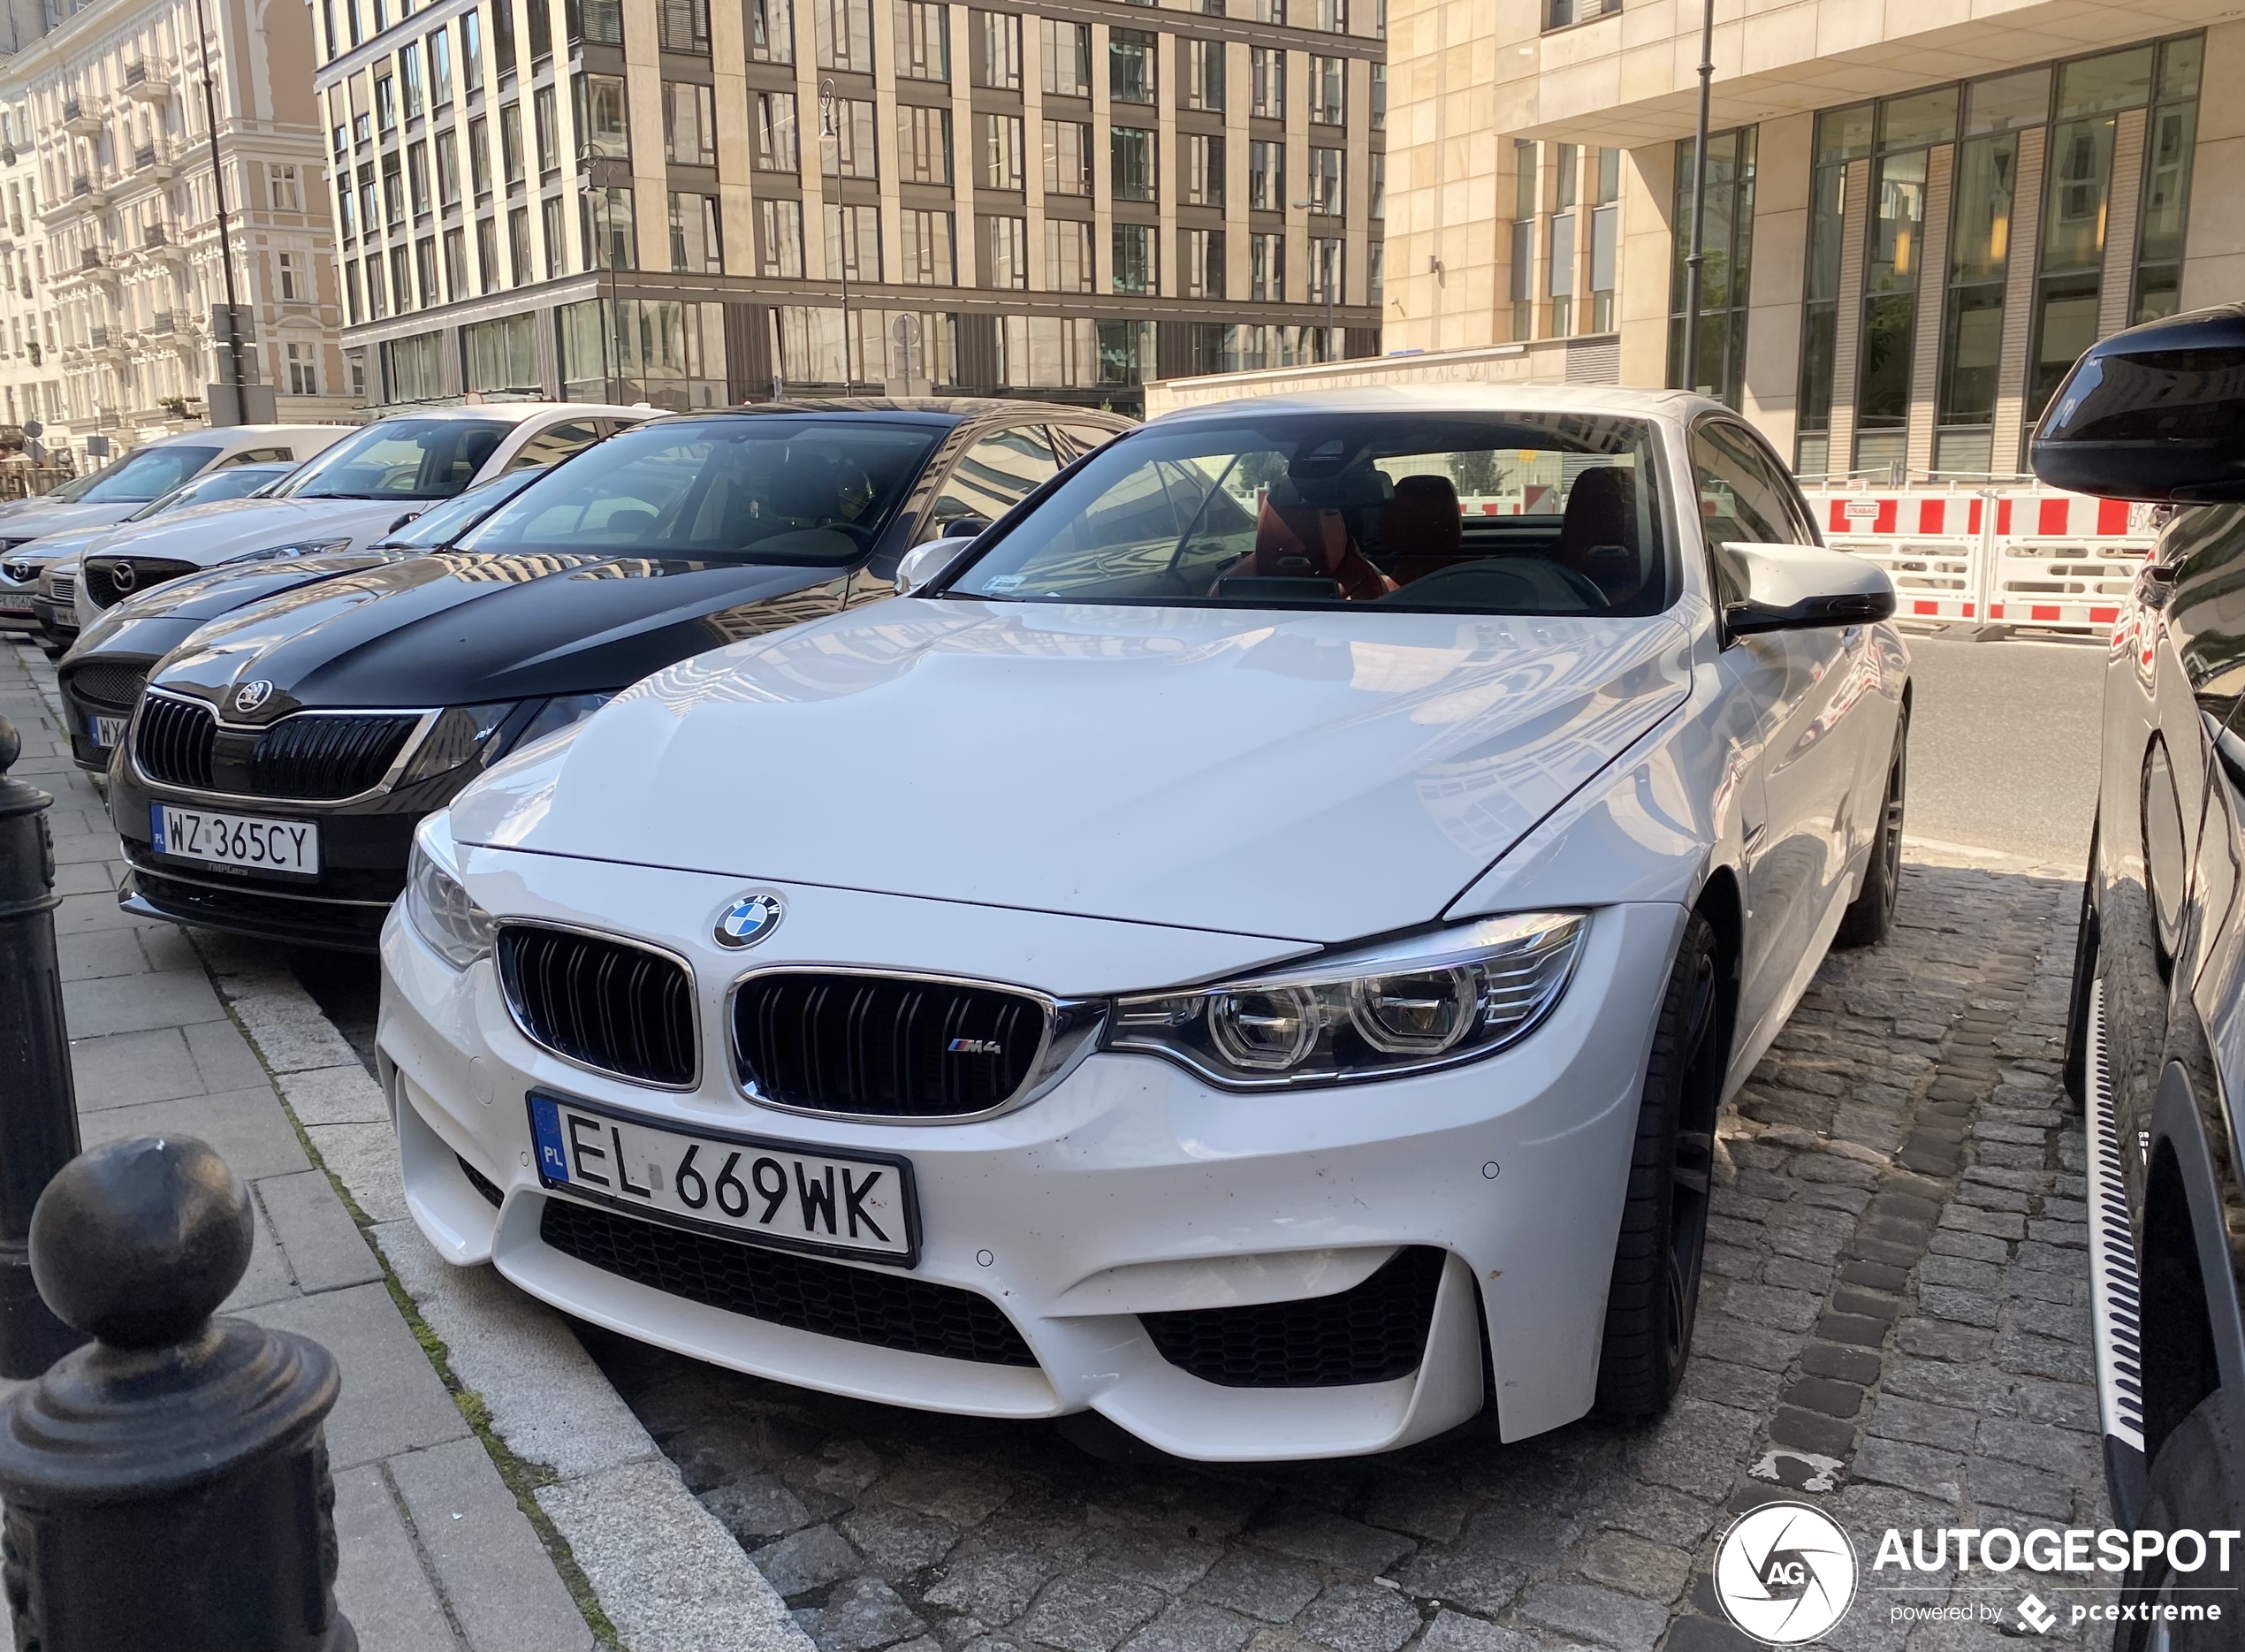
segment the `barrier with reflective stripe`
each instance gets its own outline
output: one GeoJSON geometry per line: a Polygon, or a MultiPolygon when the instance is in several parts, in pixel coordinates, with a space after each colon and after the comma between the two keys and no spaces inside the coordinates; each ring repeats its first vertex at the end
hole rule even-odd
{"type": "Polygon", "coordinates": [[[1887,568],[1898,591],[1898,617],[2097,631],[2113,624],[2143,560],[2157,543],[2158,527],[2152,507],[2033,487],[1967,489],[1953,486],[1875,491],[1816,491],[1807,495],[1830,545],[1865,556],[1887,568]]]}

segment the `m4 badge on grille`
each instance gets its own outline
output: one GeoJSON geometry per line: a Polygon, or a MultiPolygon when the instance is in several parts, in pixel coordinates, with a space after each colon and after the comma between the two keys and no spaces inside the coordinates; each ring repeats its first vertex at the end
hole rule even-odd
{"type": "Polygon", "coordinates": [[[758,944],[776,928],[784,913],[784,905],[778,894],[765,890],[746,894],[719,911],[713,930],[718,943],[729,948],[742,948],[758,944]]]}
{"type": "Polygon", "coordinates": [[[947,1053],[959,1054],[1001,1055],[1004,1052],[1002,1043],[997,1039],[968,1038],[954,1038],[947,1043],[947,1053]]]}

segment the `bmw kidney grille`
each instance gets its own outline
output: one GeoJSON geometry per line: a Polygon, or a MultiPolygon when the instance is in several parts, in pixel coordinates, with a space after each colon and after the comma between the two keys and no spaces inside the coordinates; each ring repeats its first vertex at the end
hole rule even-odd
{"type": "Polygon", "coordinates": [[[734,996],[733,1035],[742,1082],[758,1098],[788,1108],[880,1117],[938,1118],[985,1113],[1011,1100],[1030,1078],[1046,1039],[1049,1013],[1044,1002],[1026,994],[964,983],[832,972],[776,972],[749,978],[734,996]]]}
{"type": "Polygon", "coordinates": [[[575,1063],[630,1080],[672,1088],[690,1088],[696,1077],[696,1039],[691,980],[686,967],[673,957],[628,943],[537,925],[507,924],[498,933],[496,951],[502,987],[517,1024],[529,1039],[575,1063]]]}

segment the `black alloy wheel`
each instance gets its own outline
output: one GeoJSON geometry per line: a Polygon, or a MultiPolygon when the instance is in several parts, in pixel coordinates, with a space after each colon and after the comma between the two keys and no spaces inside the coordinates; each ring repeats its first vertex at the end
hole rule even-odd
{"type": "Polygon", "coordinates": [[[1845,911],[1832,943],[1838,948],[1874,946],[1884,940],[1892,926],[1901,867],[1906,792],[1907,712],[1906,706],[1898,725],[1876,833],[1860,893],[1845,911]]]}
{"type": "Polygon", "coordinates": [[[1597,1385],[1597,1406],[1610,1417],[1644,1420],[1662,1413],[1680,1385],[1689,1354],[1703,1270],[1714,1165],[1715,1135],[1728,1047],[1725,1028],[1724,960],[1708,920],[1697,911],[1689,916],[1663,998],[1647,1071],[1608,1306],[1597,1385]]]}

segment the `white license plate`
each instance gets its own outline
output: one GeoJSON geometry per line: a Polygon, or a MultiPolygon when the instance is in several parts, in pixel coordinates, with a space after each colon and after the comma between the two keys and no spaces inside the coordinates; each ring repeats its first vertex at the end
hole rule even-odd
{"type": "Polygon", "coordinates": [[[918,1250],[917,1212],[910,1163],[901,1157],[838,1153],[814,1146],[741,1135],[676,1131],[623,1115],[543,1093],[532,1093],[529,1104],[541,1182],[550,1188],[778,1247],[860,1256],[915,1266],[918,1250]]]}
{"type": "Polygon", "coordinates": [[[316,875],[320,869],[318,832],[316,823],[247,817],[152,802],[150,808],[153,848],[159,853],[248,870],[316,875]]]}
{"type": "Polygon", "coordinates": [[[122,740],[129,718],[92,715],[88,719],[91,737],[96,747],[105,750],[112,749],[122,740]]]}

